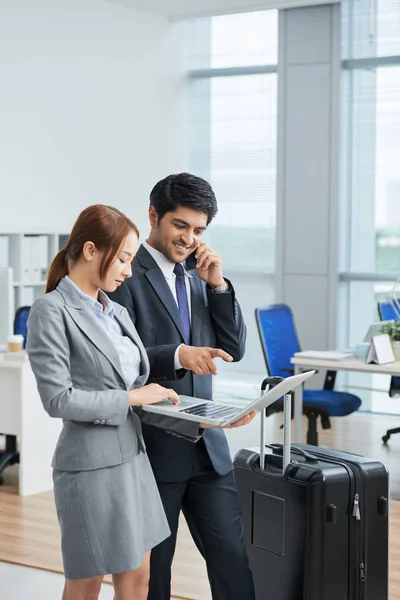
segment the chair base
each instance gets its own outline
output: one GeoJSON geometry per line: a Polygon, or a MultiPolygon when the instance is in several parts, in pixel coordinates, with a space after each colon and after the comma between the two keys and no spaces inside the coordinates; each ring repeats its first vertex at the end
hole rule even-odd
{"type": "MultiPolygon", "coordinates": [[[[316,413],[311,406],[308,406],[303,408],[303,413],[306,417],[308,422],[307,435],[307,444],[311,445],[318,446],[318,431],[317,427],[318,417],[320,417],[323,430],[324,429],[329,429],[331,426],[329,415],[326,411],[317,407],[316,413]]],[[[266,409],[266,417],[270,416],[275,413],[279,412],[283,412],[283,402],[279,400],[266,409]]],[[[294,419],[293,406],[292,404],[292,413],[291,418],[294,419]]],[[[284,427],[281,424],[281,429],[284,427]]]]}
{"type": "Polygon", "coordinates": [[[396,428],[388,430],[384,436],[382,437],[382,441],[386,444],[392,435],[399,433],[400,433],[400,427],[398,428],[396,428]]]}
{"type": "Polygon", "coordinates": [[[4,484],[4,480],[1,474],[6,467],[13,464],[19,463],[19,454],[17,448],[17,437],[13,435],[5,435],[6,439],[5,450],[2,452],[0,452],[0,485],[4,484]]]}

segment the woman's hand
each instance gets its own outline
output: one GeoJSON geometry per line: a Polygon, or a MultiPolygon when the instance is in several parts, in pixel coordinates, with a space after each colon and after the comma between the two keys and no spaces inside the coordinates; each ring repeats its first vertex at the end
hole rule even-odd
{"type": "Polygon", "coordinates": [[[259,411],[253,411],[247,415],[243,417],[239,420],[228,425],[220,427],[215,425],[206,424],[200,423],[200,427],[204,429],[213,428],[217,428],[230,429],[243,426],[244,425],[246,425],[251,422],[258,412],[259,411]]]}
{"type": "Polygon", "coordinates": [[[176,405],[180,403],[179,396],[174,390],[165,388],[157,384],[152,383],[141,388],[128,391],[130,402],[130,406],[140,406],[153,404],[166,399],[170,400],[174,404],[176,405]]]}

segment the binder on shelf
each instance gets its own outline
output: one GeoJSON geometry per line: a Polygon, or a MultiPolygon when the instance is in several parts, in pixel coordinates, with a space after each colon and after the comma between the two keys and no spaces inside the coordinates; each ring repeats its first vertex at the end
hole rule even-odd
{"type": "Polygon", "coordinates": [[[22,237],[21,259],[22,267],[22,282],[27,284],[40,282],[46,279],[46,275],[48,267],[49,251],[49,243],[48,236],[44,235],[29,235],[22,237]]]}
{"type": "Polygon", "coordinates": [[[34,295],[34,288],[30,286],[22,286],[19,290],[19,303],[18,301],[19,306],[31,306],[33,303],[35,298],[34,295]]]}
{"type": "Polygon", "coordinates": [[[30,280],[30,274],[31,252],[31,238],[28,236],[22,236],[21,243],[21,281],[25,282],[30,280]]]}
{"type": "Polygon", "coordinates": [[[7,268],[9,265],[9,240],[8,236],[0,236],[0,268],[7,268]]]}
{"type": "Polygon", "coordinates": [[[13,280],[13,272],[12,268],[8,267],[6,268],[0,268],[0,287],[1,291],[0,298],[0,344],[2,345],[7,343],[8,337],[13,333],[13,323],[15,312],[13,280]]]}
{"type": "Polygon", "coordinates": [[[38,236],[37,247],[38,252],[37,255],[38,264],[40,273],[39,274],[39,280],[41,281],[45,280],[47,276],[47,272],[49,264],[49,240],[48,236],[44,235],[38,236]]]}
{"type": "Polygon", "coordinates": [[[373,363],[382,365],[390,363],[395,362],[395,359],[389,336],[386,334],[381,334],[379,335],[373,336],[366,360],[367,364],[373,363]]]}
{"type": "Polygon", "coordinates": [[[41,275],[40,277],[39,244],[39,236],[34,236],[29,238],[30,242],[30,253],[29,276],[29,282],[36,282],[40,281],[41,275]]]}
{"type": "Polygon", "coordinates": [[[30,244],[30,259],[29,282],[40,282],[45,278],[48,265],[48,237],[44,235],[29,236],[30,244]]]}

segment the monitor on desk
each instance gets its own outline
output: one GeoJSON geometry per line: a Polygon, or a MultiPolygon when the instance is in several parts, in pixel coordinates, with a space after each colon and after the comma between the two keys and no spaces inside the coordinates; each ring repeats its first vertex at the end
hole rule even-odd
{"type": "Polygon", "coordinates": [[[382,321],[376,322],[370,325],[367,331],[363,340],[363,342],[371,342],[373,337],[382,333],[382,327],[387,324],[392,323],[393,323],[393,320],[384,320],[386,321],[382,321]]]}

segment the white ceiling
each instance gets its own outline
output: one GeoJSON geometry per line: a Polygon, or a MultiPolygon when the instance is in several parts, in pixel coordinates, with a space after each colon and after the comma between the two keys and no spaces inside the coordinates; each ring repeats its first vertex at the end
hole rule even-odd
{"type": "Polygon", "coordinates": [[[336,2],[341,0],[110,0],[108,1],[160,15],[173,19],[187,18],[197,16],[202,16],[259,10],[275,8],[288,8],[298,6],[306,6],[336,2]]]}

